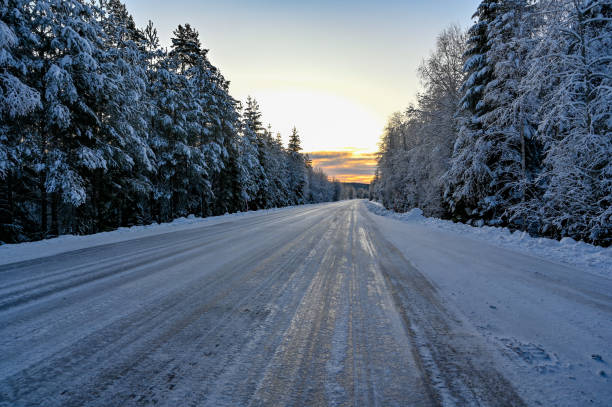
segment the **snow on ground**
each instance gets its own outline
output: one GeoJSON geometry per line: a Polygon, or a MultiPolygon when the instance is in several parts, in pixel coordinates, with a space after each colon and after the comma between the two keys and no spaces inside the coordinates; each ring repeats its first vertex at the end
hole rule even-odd
{"type": "Polygon", "coordinates": [[[473,239],[485,241],[496,246],[536,256],[551,261],[572,265],[594,274],[612,278],[612,247],[604,248],[568,238],[564,238],[560,241],[541,237],[532,237],[527,233],[519,231],[512,232],[507,228],[487,226],[477,227],[441,219],[424,217],[422,210],[416,208],[406,213],[399,213],[388,210],[378,203],[374,202],[367,202],[368,209],[375,214],[407,222],[429,225],[441,230],[447,231],[473,239]]]}
{"type": "Polygon", "coordinates": [[[612,398],[612,294],[610,251],[582,243],[559,242],[548,239],[531,238],[499,228],[478,228],[430,218],[424,218],[418,209],[403,215],[387,211],[379,205],[366,202],[373,220],[383,236],[402,253],[435,288],[448,308],[459,311],[468,335],[474,331],[486,338],[492,347],[499,350],[498,367],[520,392],[527,405],[558,406],[610,406],[612,398]]]}
{"type": "MultiPolygon", "coordinates": [[[[124,405],[123,398],[134,393],[133,403],[160,398],[160,405],[188,404],[203,394],[226,402],[208,404],[246,405],[253,390],[244,372],[259,380],[262,398],[305,397],[313,387],[332,402],[343,398],[337,384],[360,385],[360,391],[347,391],[347,398],[371,394],[385,396],[378,389],[398,389],[386,383],[400,383],[404,397],[419,396],[404,389],[418,389],[418,368],[434,377],[436,391],[445,392],[444,376],[459,390],[463,386],[477,398],[489,390],[508,394],[494,386],[483,388],[478,381],[500,371],[529,405],[610,407],[612,398],[612,278],[604,273],[603,261],[587,267],[560,264],[559,248],[540,254],[528,248],[540,239],[521,238],[522,245],[513,243],[511,233],[493,228],[479,229],[423,217],[418,210],[398,216],[362,200],[288,210],[253,220],[270,210],[203,219],[189,218],[162,225],[124,229],[113,232],[0,247],[1,264],[153,235],[160,236],[28,264],[9,266],[0,275],[0,345],[13,360],[0,365],[0,393],[25,400],[43,399],[67,385],[66,404],[85,405],[94,389],[105,389],[97,404],[124,405]],[[414,348],[424,364],[412,365],[406,353],[398,352],[393,338],[414,348]],[[411,339],[402,339],[400,315],[409,315],[411,339]],[[168,386],[168,377],[177,378],[174,392],[168,386]],[[340,371],[343,361],[358,361],[340,371]],[[353,347],[343,344],[352,333],[353,347]],[[302,357],[312,350],[315,359],[302,357]]],[[[580,257],[587,251],[574,249],[573,256],[580,257]]],[[[552,241],[545,244],[554,248],[565,244],[552,241]]],[[[59,398],[47,405],[62,405],[59,398]]]]}
{"type": "Polygon", "coordinates": [[[182,217],[168,223],[144,225],[129,227],[123,227],[116,230],[89,235],[63,235],[58,237],[39,241],[0,245],[0,265],[50,256],[57,254],[111,243],[115,243],[149,236],[207,226],[247,217],[259,216],[273,212],[290,209],[295,207],[278,208],[236,213],[204,218],[194,216],[182,217]]]}

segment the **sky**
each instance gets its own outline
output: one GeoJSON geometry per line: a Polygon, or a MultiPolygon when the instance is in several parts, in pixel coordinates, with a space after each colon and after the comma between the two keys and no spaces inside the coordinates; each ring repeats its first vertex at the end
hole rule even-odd
{"type": "Polygon", "coordinates": [[[327,174],[346,182],[369,182],[374,172],[377,145],[388,117],[394,112],[403,110],[414,100],[419,88],[416,68],[435,46],[436,37],[442,29],[453,23],[467,28],[480,0],[390,0],[386,1],[338,0],[285,1],[279,0],[232,0],[216,1],[194,0],[125,0],[126,4],[139,27],[152,20],[157,29],[163,46],[169,46],[173,30],[180,24],[190,23],[197,31],[211,61],[230,82],[230,94],[242,102],[250,95],[256,98],[261,108],[264,122],[271,125],[274,132],[280,132],[285,142],[294,126],[299,130],[304,151],[310,154],[314,165],[322,167],[327,174]]]}

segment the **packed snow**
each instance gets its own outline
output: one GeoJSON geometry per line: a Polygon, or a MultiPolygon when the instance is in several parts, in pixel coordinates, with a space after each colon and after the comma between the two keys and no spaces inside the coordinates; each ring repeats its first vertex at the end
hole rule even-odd
{"type": "Polygon", "coordinates": [[[403,254],[435,289],[449,309],[459,311],[468,337],[474,332],[483,337],[497,350],[497,364],[506,377],[518,388],[527,405],[558,406],[611,405],[612,395],[610,362],[612,358],[612,328],[610,313],[612,309],[612,280],[610,276],[610,250],[581,243],[559,242],[548,239],[531,238],[519,232],[512,233],[502,228],[479,228],[422,216],[419,209],[403,214],[393,213],[374,203],[367,202],[370,213],[382,235],[403,254]]]}
{"type": "Polygon", "coordinates": [[[107,244],[114,243],[150,236],[217,224],[226,221],[262,215],[278,211],[290,210],[294,206],[287,207],[267,209],[203,218],[192,215],[176,219],[172,222],[120,228],[112,231],[88,235],[65,235],[39,241],[0,245],[0,265],[50,256],[66,252],[107,244]]]}
{"type": "Polygon", "coordinates": [[[369,202],[355,200],[200,219],[193,217],[167,224],[118,230],[114,232],[0,247],[2,262],[72,251],[43,259],[0,266],[0,346],[9,358],[0,362],[0,393],[11,406],[28,405],[45,398],[49,405],[127,405],[154,404],[246,405],[284,400],[284,404],[311,405],[313,400],[327,400],[329,404],[440,405],[481,405],[610,406],[612,279],[508,246],[500,247],[494,234],[472,238],[471,228],[423,217],[419,210],[396,216],[369,202]]]}
{"type": "Polygon", "coordinates": [[[566,237],[559,241],[552,239],[540,237],[532,237],[527,233],[519,231],[512,231],[507,228],[487,226],[477,227],[431,217],[424,217],[421,209],[415,208],[405,213],[398,213],[386,209],[378,202],[367,202],[368,208],[375,214],[407,222],[424,224],[468,238],[484,241],[499,247],[517,251],[555,262],[563,263],[578,267],[588,272],[612,278],[612,247],[604,248],[566,237]]]}

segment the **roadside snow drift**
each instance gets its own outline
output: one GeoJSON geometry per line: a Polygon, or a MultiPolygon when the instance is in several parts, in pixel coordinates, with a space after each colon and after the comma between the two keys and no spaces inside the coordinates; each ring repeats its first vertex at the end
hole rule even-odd
{"type": "Polygon", "coordinates": [[[374,202],[367,202],[368,209],[375,214],[406,222],[418,223],[426,225],[467,238],[481,240],[493,245],[539,257],[552,261],[572,265],[591,273],[612,278],[612,247],[605,248],[574,240],[566,237],[559,241],[552,239],[540,237],[532,237],[527,233],[519,231],[512,232],[507,228],[486,226],[476,227],[441,219],[424,217],[421,209],[416,208],[406,213],[398,213],[388,210],[378,203],[374,202]]]}

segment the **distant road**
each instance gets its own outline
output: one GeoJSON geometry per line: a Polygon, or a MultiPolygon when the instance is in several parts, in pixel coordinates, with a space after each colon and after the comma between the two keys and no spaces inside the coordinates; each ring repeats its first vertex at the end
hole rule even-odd
{"type": "Polygon", "coordinates": [[[323,405],[402,406],[462,405],[515,406],[525,405],[509,381],[495,367],[489,348],[480,336],[464,327],[460,317],[441,300],[436,289],[381,233],[371,215],[360,200],[302,207],[186,230],[115,243],[0,267],[0,406],[241,406],[246,405],[311,406],[323,405]]]}

